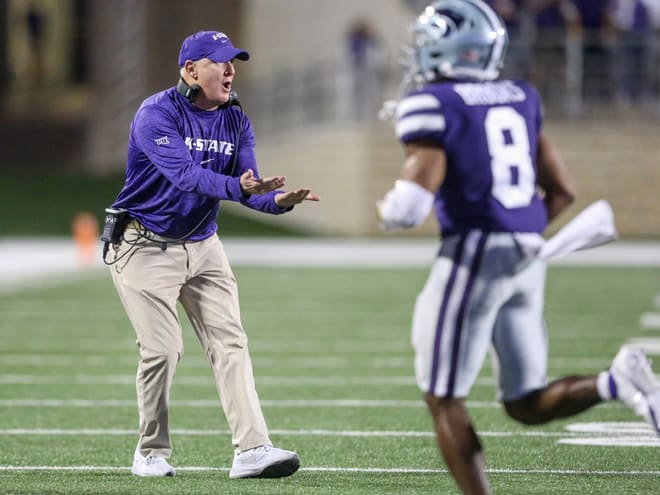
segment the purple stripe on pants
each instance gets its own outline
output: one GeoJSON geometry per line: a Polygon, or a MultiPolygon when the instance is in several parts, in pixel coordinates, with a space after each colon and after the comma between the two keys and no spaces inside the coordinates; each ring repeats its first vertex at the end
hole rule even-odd
{"type": "Polygon", "coordinates": [[[467,282],[464,293],[461,300],[454,330],[454,336],[450,371],[448,380],[446,397],[453,397],[455,382],[456,371],[458,366],[458,361],[463,323],[465,316],[466,308],[469,301],[472,289],[482,261],[486,241],[488,236],[487,233],[482,233],[479,239],[474,257],[471,264],[467,282]]]}
{"type": "Polygon", "coordinates": [[[441,305],[439,317],[437,323],[433,354],[431,376],[431,381],[428,393],[433,394],[437,383],[437,377],[439,362],[440,345],[441,341],[444,321],[446,316],[446,312],[455,281],[457,273],[463,253],[466,239],[467,236],[462,236],[457,246],[453,256],[453,263],[450,275],[445,288],[441,305]]]}
{"type": "Polygon", "coordinates": [[[613,377],[611,373],[609,373],[608,376],[608,382],[610,394],[612,399],[618,399],[618,390],[616,384],[613,377]]]}

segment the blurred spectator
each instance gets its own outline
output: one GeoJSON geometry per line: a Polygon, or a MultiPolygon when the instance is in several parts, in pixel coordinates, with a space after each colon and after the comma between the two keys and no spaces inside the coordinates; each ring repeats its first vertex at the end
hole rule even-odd
{"type": "Polygon", "coordinates": [[[617,0],[613,15],[615,27],[617,31],[615,59],[617,90],[617,102],[622,106],[627,106],[634,102],[640,102],[648,100],[651,87],[653,61],[652,54],[653,33],[650,13],[645,2],[641,0],[617,0]]]}
{"type": "Polygon", "coordinates": [[[651,88],[652,95],[656,100],[656,104],[648,108],[656,108],[657,112],[660,113],[660,23],[660,0],[643,0],[649,16],[649,20],[651,27],[650,65],[649,72],[651,75],[651,88]]]}
{"type": "Polygon", "coordinates": [[[653,29],[656,30],[660,29],[660,0],[642,0],[645,6],[650,19],[650,23],[653,29]]]}
{"type": "Polygon", "coordinates": [[[613,76],[614,72],[614,50],[616,38],[616,33],[614,25],[614,11],[616,0],[570,0],[575,5],[580,23],[580,29],[579,36],[581,41],[583,61],[582,67],[583,77],[583,93],[586,100],[609,100],[615,93],[614,89],[616,82],[613,76]]]}
{"type": "Polygon", "coordinates": [[[582,64],[581,49],[575,49],[577,35],[581,32],[577,10],[571,0],[537,0],[529,2],[534,15],[536,34],[533,45],[533,62],[531,79],[539,89],[548,103],[554,105],[561,105],[570,110],[577,112],[580,105],[582,64]]]}
{"type": "Polygon", "coordinates": [[[354,22],[347,34],[347,45],[350,63],[350,80],[353,115],[359,119],[375,119],[383,99],[383,89],[387,67],[387,58],[381,40],[372,25],[366,20],[361,19],[354,22]]]}
{"type": "Polygon", "coordinates": [[[532,53],[531,47],[534,36],[533,14],[528,7],[529,0],[485,0],[502,19],[506,25],[509,36],[509,44],[506,57],[506,63],[502,72],[502,77],[512,77],[525,79],[529,77],[531,58],[532,53]]]}
{"type": "Polygon", "coordinates": [[[28,80],[35,86],[39,86],[43,83],[45,72],[45,34],[47,22],[46,15],[38,2],[32,1],[28,6],[25,13],[25,18],[27,33],[29,42],[29,68],[30,72],[28,80]]]}

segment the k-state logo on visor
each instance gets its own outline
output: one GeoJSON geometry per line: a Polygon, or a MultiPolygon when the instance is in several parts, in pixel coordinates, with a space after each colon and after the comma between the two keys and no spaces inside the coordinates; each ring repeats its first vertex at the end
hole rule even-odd
{"type": "Polygon", "coordinates": [[[212,36],[212,38],[214,41],[218,41],[218,39],[221,43],[225,43],[228,41],[228,37],[223,33],[222,32],[218,32],[212,36]]]}

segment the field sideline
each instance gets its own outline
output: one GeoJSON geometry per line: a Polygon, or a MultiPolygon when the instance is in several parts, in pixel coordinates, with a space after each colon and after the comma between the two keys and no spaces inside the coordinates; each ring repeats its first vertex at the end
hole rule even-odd
{"type": "MultiPolygon", "coordinates": [[[[232,266],[306,266],[311,267],[332,266],[381,267],[429,267],[438,247],[438,241],[434,238],[414,238],[346,239],[332,238],[312,239],[258,238],[230,238],[224,241],[232,266]]],[[[70,238],[11,238],[0,238],[0,262],[4,268],[0,284],[0,290],[10,290],[13,284],[23,285],[33,282],[38,283],[53,277],[64,276],[95,268],[102,268],[100,242],[95,248],[95,255],[91,266],[82,266],[75,244],[70,238]]],[[[624,241],[620,240],[601,247],[571,254],[552,261],[552,265],[587,266],[595,265],[610,266],[660,266],[660,241],[624,241]]]]}
{"type": "MultiPolygon", "coordinates": [[[[207,365],[187,323],[183,323],[185,353],[175,379],[171,412],[174,447],[172,462],[179,474],[172,480],[137,479],[128,473],[135,442],[136,419],[134,372],[137,358],[133,335],[104,267],[80,268],[70,240],[53,240],[42,253],[43,240],[0,240],[0,259],[10,275],[0,281],[0,486],[1,494],[91,494],[158,493],[405,494],[457,493],[439,458],[429,419],[414,382],[408,328],[414,298],[424,280],[437,245],[434,240],[387,239],[350,241],[328,240],[227,240],[226,246],[240,285],[243,318],[250,340],[257,386],[274,443],[300,452],[304,466],[296,476],[282,480],[227,480],[231,455],[230,437],[207,365]],[[48,269],[47,259],[61,266],[48,269]]],[[[630,410],[612,401],[582,415],[536,428],[526,428],[507,419],[495,399],[495,376],[487,362],[467,402],[486,448],[488,472],[497,494],[659,493],[660,479],[657,456],[660,440],[630,410]]],[[[606,367],[621,343],[635,340],[655,356],[660,355],[660,244],[620,242],[553,262],[549,270],[546,314],[550,339],[549,375],[595,372],[606,367]]]]}

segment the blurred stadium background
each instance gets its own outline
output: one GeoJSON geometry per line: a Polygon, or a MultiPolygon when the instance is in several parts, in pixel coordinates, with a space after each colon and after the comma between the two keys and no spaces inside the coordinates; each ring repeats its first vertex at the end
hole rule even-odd
{"type": "MultiPolygon", "coordinates": [[[[399,78],[398,56],[410,22],[426,3],[418,0],[284,0],[189,0],[1,0],[0,5],[0,77],[3,81],[0,158],[4,174],[0,189],[3,215],[0,235],[68,234],[74,213],[88,210],[100,219],[104,207],[112,201],[121,184],[129,121],[144,96],[173,85],[177,78],[176,60],[182,38],[199,29],[221,29],[253,56],[249,62],[239,64],[235,86],[257,132],[257,153],[263,174],[286,173],[290,184],[312,186],[323,198],[322,204],[299,208],[295,214],[275,219],[259,215],[258,230],[273,221],[293,232],[346,236],[379,236],[373,213],[373,202],[386,191],[399,168],[402,154],[390,127],[375,117],[382,100],[394,95],[399,78]]],[[[658,198],[660,141],[657,137],[660,123],[660,0],[621,1],[622,9],[608,12],[602,0],[491,0],[509,24],[511,39],[506,74],[531,78],[545,97],[548,132],[558,143],[579,184],[579,199],[573,213],[595,199],[606,198],[612,203],[622,237],[659,238],[660,234],[660,202],[658,198]]],[[[408,235],[434,235],[431,220],[422,229],[408,235]]],[[[247,214],[255,222],[257,217],[228,206],[228,217],[247,214]]],[[[229,234],[237,223],[227,220],[229,234]]]]}
{"type": "MultiPolygon", "coordinates": [[[[438,245],[432,219],[416,231],[384,237],[375,224],[374,201],[390,188],[403,157],[392,128],[376,118],[382,101],[395,95],[400,76],[398,57],[410,23],[427,2],[417,0],[0,0],[0,213],[0,493],[191,493],[242,493],[331,494],[412,493],[456,493],[439,460],[427,415],[414,384],[408,327],[414,301],[438,245]],[[264,175],[285,173],[291,186],[310,186],[323,197],[320,203],[300,206],[293,214],[271,217],[228,204],[221,207],[220,230],[237,273],[259,390],[276,441],[302,453],[303,472],[282,482],[230,483],[224,476],[231,449],[208,370],[187,322],[183,322],[187,353],[175,382],[176,464],[183,476],[154,485],[126,476],[134,443],[134,369],[136,357],[133,334],[97,252],[92,253],[96,269],[81,273],[80,261],[89,258],[71,242],[72,222],[83,211],[100,221],[122,184],[129,122],[142,99],[177,82],[177,55],[184,36],[202,29],[220,29],[251,54],[250,62],[238,64],[235,86],[256,131],[259,166],[264,175]]],[[[505,75],[531,78],[546,100],[546,126],[578,181],[578,201],[553,230],[597,198],[611,202],[623,240],[549,270],[547,316],[550,330],[552,376],[605,368],[622,342],[634,342],[659,356],[660,204],[660,0],[620,0],[619,10],[606,12],[607,0],[491,0],[510,26],[511,42],[505,75]]],[[[529,430],[510,422],[493,402],[493,371],[486,364],[471,398],[489,457],[489,469],[497,494],[658,493],[657,439],[621,404],[607,404],[579,418],[529,430]],[[597,426],[606,432],[570,430],[597,426]]]]}

